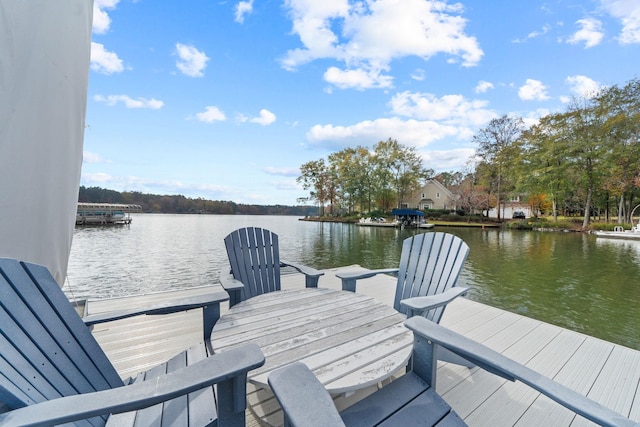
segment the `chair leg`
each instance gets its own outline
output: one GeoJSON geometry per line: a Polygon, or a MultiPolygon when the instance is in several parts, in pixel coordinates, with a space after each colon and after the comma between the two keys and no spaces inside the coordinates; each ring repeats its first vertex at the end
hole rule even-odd
{"type": "Polygon", "coordinates": [[[344,279],[343,277],[342,282],[342,290],[345,291],[356,292],[356,279],[344,279]]]}
{"type": "Polygon", "coordinates": [[[219,303],[214,303],[214,304],[202,307],[203,313],[203,332],[204,342],[209,342],[210,340],[211,334],[216,322],[220,319],[220,308],[219,303]]]}
{"type": "Polygon", "coordinates": [[[246,381],[247,375],[245,373],[222,382],[217,385],[218,415],[218,424],[231,427],[244,427],[246,419],[245,411],[246,409],[246,381]]]}
{"type": "Polygon", "coordinates": [[[242,290],[240,289],[234,289],[232,290],[227,290],[227,291],[229,295],[229,306],[230,308],[242,301],[242,290]]]}
{"type": "Polygon", "coordinates": [[[319,276],[306,276],[305,280],[305,284],[306,288],[318,288],[319,276]]]}
{"type": "Polygon", "coordinates": [[[411,368],[416,375],[417,375],[430,385],[435,387],[436,383],[437,363],[437,358],[438,348],[434,343],[417,335],[414,335],[414,346],[411,358],[411,368]]]}

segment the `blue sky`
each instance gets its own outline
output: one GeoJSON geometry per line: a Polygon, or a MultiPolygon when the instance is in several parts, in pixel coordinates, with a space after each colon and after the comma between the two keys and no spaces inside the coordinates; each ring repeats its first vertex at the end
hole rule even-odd
{"type": "Polygon", "coordinates": [[[418,149],[426,167],[439,171],[461,171],[475,151],[472,136],[493,118],[506,114],[522,117],[530,125],[549,112],[565,111],[572,97],[588,96],[601,87],[624,83],[640,76],[640,0],[461,1],[395,0],[361,1],[335,0],[188,0],[95,0],[92,50],[81,185],[157,194],[174,194],[253,204],[297,204],[297,199],[309,195],[295,183],[301,165],[346,147],[367,146],[391,138],[418,149]]]}

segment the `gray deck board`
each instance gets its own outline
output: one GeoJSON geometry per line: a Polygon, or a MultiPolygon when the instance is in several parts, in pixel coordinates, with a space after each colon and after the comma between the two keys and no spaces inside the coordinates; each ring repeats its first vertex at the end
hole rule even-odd
{"type": "MultiPolygon", "coordinates": [[[[516,314],[508,312],[463,298],[457,298],[447,309],[441,323],[454,330],[486,345],[590,397],[635,420],[640,422],[640,352],[516,314]]],[[[470,369],[442,362],[438,369],[437,390],[454,409],[472,426],[514,425],[519,426],[589,426],[593,425],[523,385],[507,381],[476,368],[470,369]]],[[[201,329],[200,312],[196,310],[183,314],[128,319],[96,326],[93,333],[122,376],[127,377],[164,361],[200,340],[201,329]]],[[[279,425],[283,420],[277,403],[269,392],[250,386],[248,390],[248,401],[253,409],[248,412],[248,426],[263,424],[279,425]]],[[[358,283],[358,292],[391,305],[394,297],[395,279],[382,275],[358,283]]],[[[88,308],[90,314],[159,301],[174,292],[90,302],[88,308]]],[[[372,388],[355,394],[336,398],[336,405],[340,408],[346,407],[376,389],[372,388]]],[[[334,276],[338,269],[331,269],[320,280],[319,287],[340,289],[340,281],[334,276]]],[[[300,274],[283,276],[282,289],[304,288],[304,281],[300,274]]],[[[180,295],[206,292],[212,288],[193,288],[185,291],[179,291],[180,295]]],[[[360,266],[347,266],[339,270],[359,270],[360,266]]],[[[221,310],[226,312],[226,303],[221,310]]]]}

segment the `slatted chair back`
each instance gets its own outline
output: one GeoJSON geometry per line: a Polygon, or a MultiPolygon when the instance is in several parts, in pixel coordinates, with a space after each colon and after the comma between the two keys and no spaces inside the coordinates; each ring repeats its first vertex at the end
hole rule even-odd
{"type": "MultiPolygon", "coordinates": [[[[109,360],[49,272],[45,267],[9,259],[0,259],[0,402],[4,402],[12,409],[26,406],[55,398],[123,386],[123,382],[109,360]]],[[[99,417],[75,423],[81,425],[102,426],[106,421],[99,417]]]]}
{"type": "Polygon", "coordinates": [[[255,227],[237,229],[225,237],[224,241],[233,277],[244,284],[242,300],[266,293],[280,290],[280,264],[278,235],[268,230],[255,227]]]}
{"type": "MultiPolygon", "coordinates": [[[[414,297],[435,295],[443,292],[455,286],[469,251],[468,245],[460,238],[452,234],[439,232],[431,232],[418,234],[404,240],[401,254],[396,291],[393,308],[407,315],[407,310],[400,305],[401,300],[414,297]]],[[[444,311],[444,306],[429,310],[424,317],[438,323],[444,311]]]]}

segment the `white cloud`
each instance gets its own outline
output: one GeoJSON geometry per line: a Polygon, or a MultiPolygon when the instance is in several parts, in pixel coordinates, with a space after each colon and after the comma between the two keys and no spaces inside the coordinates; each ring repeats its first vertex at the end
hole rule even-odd
{"type": "Polygon", "coordinates": [[[458,149],[423,151],[422,153],[422,157],[426,166],[434,169],[437,171],[441,171],[460,170],[467,161],[475,155],[476,150],[473,148],[456,148],[458,149]]]}
{"type": "Polygon", "coordinates": [[[585,76],[581,75],[567,77],[566,82],[570,87],[571,92],[576,96],[586,98],[590,98],[596,95],[601,87],[599,83],[585,76]]]}
{"type": "MultiPolygon", "coordinates": [[[[269,185],[278,190],[287,191],[297,191],[301,189],[301,186],[297,183],[295,179],[288,179],[284,180],[273,181],[269,182],[269,185]]],[[[298,170],[298,173],[294,176],[296,177],[300,175],[298,170]]],[[[267,196],[264,194],[262,194],[262,197],[267,196]]],[[[268,196],[266,199],[268,200],[268,196]]]]}
{"type": "Polygon", "coordinates": [[[296,167],[295,168],[275,167],[264,167],[263,171],[271,175],[283,176],[296,177],[300,175],[300,169],[296,167]]]}
{"type": "Polygon", "coordinates": [[[108,30],[111,24],[111,20],[107,13],[99,8],[98,4],[94,2],[93,13],[93,23],[92,32],[96,34],[105,34],[108,30]]]}
{"type": "Polygon", "coordinates": [[[577,44],[583,42],[585,43],[585,48],[588,48],[596,46],[601,42],[604,36],[604,32],[602,30],[602,22],[593,18],[585,18],[576,22],[581,28],[566,41],[571,44],[577,44]]]}
{"type": "Polygon", "coordinates": [[[529,128],[530,127],[538,124],[541,118],[550,114],[552,112],[545,108],[540,108],[535,110],[526,112],[526,113],[519,115],[522,119],[524,123],[525,127],[529,128]]]}
{"type": "Polygon", "coordinates": [[[309,1],[305,0],[285,0],[285,7],[289,10],[289,14],[293,21],[293,32],[299,36],[304,48],[300,49],[290,50],[282,61],[282,65],[286,69],[292,70],[302,64],[321,58],[328,58],[340,56],[340,49],[335,46],[338,41],[338,36],[331,30],[331,21],[348,18],[349,8],[348,0],[309,1]]]}
{"type": "Polygon", "coordinates": [[[640,3],[636,0],[600,0],[602,6],[609,14],[615,18],[620,19],[622,27],[618,40],[623,44],[627,44],[640,43],[640,3]]]}
{"type": "Polygon", "coordinates": [[[92,31],[97,34],[105,34],[109,29],[111,24],[111,20],[107,13],[104,9],[115,9],[120,0],[95,0],[93,8],[93,26],[92,31]]]}
{"type": "Polygon", "coordinates": [[[176,62],[177,68],[184,74],[190,77],[204,77],[204,70],[209,59],[204,52],[198,50],[193,46],[176,43],[176,51],[179,58],[176,62]]]}
{"type": "Polygon", "coordinates": [[[198,113],[196,114],[196,118],[200,121],[210,123],[217,121],[225,121],[226,117],[223,111],[221,111],[218,107],[212,106],[207,106],[204,112],[198,113]]]}
{"type": "Polygon", "coordinates": [[[86,163],[101,163],[104,161],[100,155],[90,152],[85,150],[84,152],[83,150],[83,162],[86,163]]]}
{"type": "Polygon", "coordinates": [[[164,102],[153,98],[152,99],[140,98],[133,99],[127,95],[108,95],[110,96],[95,95],[94,98],[95,101],[104,103],[109,106],[114,106],[119,103],[123,103],[126,108],[133,109],[139,108],[146,109],[159,109],[164,106],[164,102]]]}
{"type": "Polygon", "coordinates": [[[158,180],[133,176],[115,176],[104,173],[82,173],[81,184],[87,186],[98,185],[105,188],[109,188],[118,191],[139,191],[143,193],[160,194],[187,194],[191,197],[200,197],[205,196],[212,200],[240,200],[240,198],[245,196],[241,189],[227,187],[215,184],[194,184],[173,180],[158,180]]]}
{"type": "MultiPolygon", "coordinates": [[[[384,140],[390,137],[396,139],[404,145],[415,147],[423,159],[425,165],[438,171],[455,170],[460,170],[475,153],[475,148],[463,146],[470,142],[479,126],[467,126],[461,123],[456,123],[456,118],[446,119],[441,121],[431,120],[402,119],[398,117],[359,122],[350,126],[318,125],[312,127],[306,135],[309,143],[316,145],[322,145],[326,148],[337,149],[357,145],[370,146],[377,141],[384,140]],[[441,148],[446,142],[446,147],[430,151],[428,147],[439,142],[441,148]]],[[[487,114],[483,126],[498,115],[492,114],[487,114]]]]}
{"type": "Polygon", "coordinates": [[[269,111],[265,109],[261,109],[259,117],[256,117],[252,119],[250,119],[250,122],[259,124],[264,126],[269,125],[275,122],[276,120],[276,115],[269,111]]]}
{"type": "Polygon", "coordinates": [[[432,143],[443,141],[464,143],[470,140],[479,127],[486,125],[490,120],[497,117],[497,113],[487,108],[488,102],[480,100],[468,100],[460,95],[447,95],[440,97],[427,93],[417,93],[407,91],[395,94],[389,102],[390,112],[394,117],[363,121],[352,125],[342,126],[329,124],[313,126],[306,134],[309,143],[338,149],[358,144],[368,146],[375,142],[392,137],[404,144],[422,149],[432,143]]]}
{"type": "Polygon", "coordinates": [[[527,79],[524,85],[519,88],[518,93],[521,100],[529,101],[530,100],[536,100],[540,101],[550,99],[546,92],[547,90],[546,86],[541,82],[537,80],[531,79],[527,79]]]}
{"type": "Polygon", "coordinates": [[[484,81],[479,81],[476,87],[475,88],[475,93],[485,93],[489,90],[494,88],[494,84],[490,82],[484,81]]]}
{"type": "Polygon", "coordinates": [[[543,35],[548,33],[550,31],[551,27],[550,25],[544,25],[542,29],[539,31],[533,31],[528,34],[527,37],[529,39],[535,38],[543,35]]]}
{"type": "Polygon", "coordinates": [[[521,43],[526,41],[527,40],[535,38],[542,36],[546,34],[551,30],[551,26],[549,25],[544,25],[541,30],[537,31],[533,31],[528,34],[524,40],[523,40],[519,38],[514,40],[513,42],[516,43],[521,43]]]}
{"type": "Polygon", "coordinates": [[[427,60],[438,54],[447,55],[449,59],[465,66],[473,66],[479,62],[483,54],[476,39],[465,34],[466,19],[461,17],[462,7],[459,3],[451,5],[440,1],[424,0],[403,0],[401,8],[396,0],[379,0],[375,2],[357,2],[351,3],[347,0],[326,0],[322,1],[296,0],[287,0],[285,4],[293,21],[293,32],[298,35],[303,47],[288,51],[282,61],[282,66],[291,71],[306,63],[323,58],[329,58],[345,63],[344,70],[334,66],[325,73],[325,80],[341,88],[354,87],[360,89],[372,87],[391,87],[391,77],[381,72],[389,70],[390,64],[394,59],[410,56],[417,56],[427,60]],[[340,33],[333,32],[340,27],[340,33]]]}
{"type": "Polygon", "coordinates": [[[372,88],[388,88],[392,87],[392,77],[387,75],[381,75],[382,70],[366,70],[362,68],[349,70],[341,70],[336,67],[331,67],[324,73],[324,80],[341,89],[352,88],[362,90],[372,88]]]}
{"type": "Polygon", "coordinates": [[[237,3],[235,11],[235,21],[239,23],[243,23],[245,15],[250,14],[253,10],[253,0],[249,0],[247,1],[241,1],[237,3]]]}
{"type": "Polygon", "coordinates": [[[115,73],[122,72],[124,69],[122,62],[114,52],[105,51],[104,45],[92,41],[91,46],[91,51],[90,68],[95,71],[107,75],[115,73]]]}
{"type": "Polygon", "coordinates": [[[406,120],[395,117],[393,118],[382,118],[371,121],[363,121],[350,126],[318,125],[313,126],[307,134],[307,139],[313,144],[332,144],[338,146],[350,146],[356,144],[369,145],[374,141],[385,140],[391,136],[402,143],[410,146],[423,147],[435,141],[451,137],[461,139],[471,138],[473,130],[468,128],[438,123],[434,121],[406,120]]]}
{"type": "Polygon", "coordinates": [[[84,184],[102,184],[114,181],[113,180],[113,177],[105,173],[82,173],[82,180],[84,184]]]}
{"type": "Polygon", "coordinates": [[[487,108],[488,103],[486,101],[474,100],[470,101],[466,99],[461,95],[446,95],[439,98],[429,93],[414,93],[407,91],[394,95],[389,103],[392,109],[392,114],[423,120],[440,121],[448,125],[452,124],[458,126],[468,126],[477,127],[489,122],[492,118],[496,117],[496,113],[487,108]]]}
{"type": "Polygon", "coordinates": [[[417,81],[423,81],[425,78],[425,74],[426,76],[425,70],[421,69],[417,69],[411,74],[411,78],[417,81]]]}

